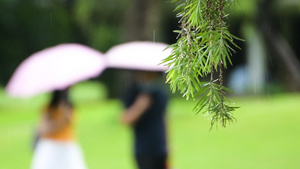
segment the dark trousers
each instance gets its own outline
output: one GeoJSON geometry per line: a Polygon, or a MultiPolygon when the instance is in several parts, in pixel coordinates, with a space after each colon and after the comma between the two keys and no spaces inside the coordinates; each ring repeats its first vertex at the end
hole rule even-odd
{"type": "Polygon", "coordinates": [[[154,155],[140,154],[136,154],[135,157],[137,162],[138,168],[139,169],[167,169],[167,155],[154,155]]]}

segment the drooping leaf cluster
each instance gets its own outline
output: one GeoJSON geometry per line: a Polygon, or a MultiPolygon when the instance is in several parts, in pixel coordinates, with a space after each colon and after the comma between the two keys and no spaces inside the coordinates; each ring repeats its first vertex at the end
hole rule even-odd
{"type": "Polygon", "coordinates": [[[233,46],[239,48],[234,42],[235,39],[241,40],[240,39],[232,35],[229,31],[225,21],[224,20],[228,15],[225,11],[231,4],[235,0],[175,0],[174,2],[178,3],[176,10],[180,18],[181,30],[177,30],[178,36],[177,43],[170,45],[172,49],[172,54],[163,61],[170,69],[168,70],[167,81],[170,85],[172,92],[180,91],[186,99],[199,97],[200,98],[193,110],[197,113],[207,114],[211,119],[211,128],[216,122],[220,122],[223,127],[225,127],[227,123],[232,121],[235,119],[232,113],[237,107],[230,103],[226,97],[227,92],[233,92],[229,89],[223,86],[223,68],[227,68],[229,64],[232,66],[231,57],[234,52],[233,46]],[[207,82],[203,82],[199,79],[207,77],[210,80],[207,82]],[[219,74],[216,78],[213,76],[217,73],[219,74]]]}

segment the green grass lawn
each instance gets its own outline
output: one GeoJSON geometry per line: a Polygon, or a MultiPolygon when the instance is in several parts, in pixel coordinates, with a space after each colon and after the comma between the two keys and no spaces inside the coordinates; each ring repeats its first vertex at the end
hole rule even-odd
{"type": "MultiPolygon", "coordinates": [[[[168,109],[168,137],[170,153],[170,164],[173,169],[295,169],[300,168],[299,158],[300,150],[300,138],[299,134],[300,128],[300,94],[283,94],[260,97],[254,97],[232,98],[240,108],[234,113],[238,121],[225,128],[215,128],[210,131],[210,121],[202,115],[196,115],[191,111],[195,103],[181,99],[171,99],[168,109]]],[[[83,150],[89,169],[134,169],[131,147],[131,132],[129,128],[120,124],[118,118],[123,105],[117,100],[107,100],[102,97],[94,96],[90,99],[76,99],[75,104],[78,112],[77,127],[78,140],[83,150]]],[[[32,156],[32,151],[31,147],[34,128],[38,121],[40,111],[47,100],[47,96],[41,96],[26,100],[8,98],[1,92],[0,97],[0,169],[20,169],[29,168],[32,156]]]]}

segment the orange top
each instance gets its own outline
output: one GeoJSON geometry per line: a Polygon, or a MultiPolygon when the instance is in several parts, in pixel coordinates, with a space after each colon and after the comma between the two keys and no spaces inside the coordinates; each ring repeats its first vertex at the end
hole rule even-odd
{"type": "Polygon", "coordinates": [[[43,128],[44,126],[44,132],[42,128],[42,137],[45,138],[56,140],[65,141],[69,141],[74,140],[74,114],[73,109],[66,106],[62,104],[58,108],[54,109],[49,108],[45,110],[44,116],[44,120],[42,126],[43,128]]]}

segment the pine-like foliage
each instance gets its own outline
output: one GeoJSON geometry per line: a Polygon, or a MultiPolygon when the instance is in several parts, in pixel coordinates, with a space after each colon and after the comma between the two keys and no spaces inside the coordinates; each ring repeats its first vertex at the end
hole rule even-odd
{"type": "Polygon", "coordinates": [[[169,46],[173,49],[172,54],[162,62],[170,68],[167,77],[167,81],[170,85],[172,92],[180,91],[186,99],[193,98],[200,98],[193,110],[197,113],[202,113],[208,115],[211,119],[211,127],[213,127],[216,122],[220,122],[221,126],[226,127],[227,122],[231,122],[235,119],[232,113],[237,107],[226,98],[226,93],[233,91],[223,86],[223,68],[227,68],[229,64],[232,64],[231,57],[234,52],[233,47],[240,48],[234,43],[234,39],[241,40],[230,33],[224,19],[229,15],[224,11],[232,4],[234,0],[175,0],[174,2],[178,3],[176,10],[180,18],[181,30],[177,30],[178,35],[178,39],[176,43],[169,46]],[[205,82],[200,81],[201,77],[208,77],[209,81],[205,82]]]}

